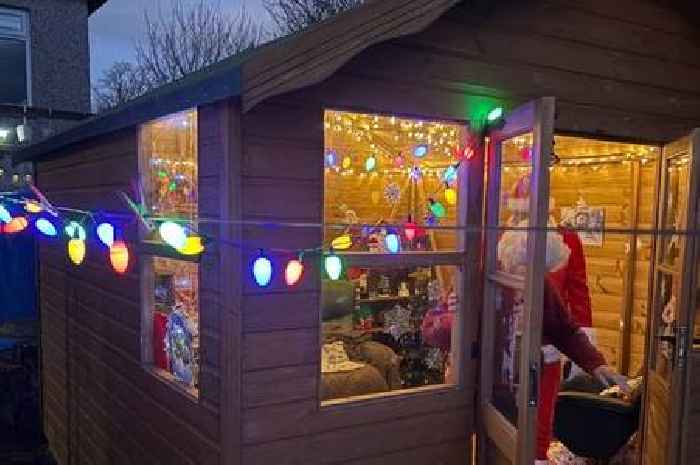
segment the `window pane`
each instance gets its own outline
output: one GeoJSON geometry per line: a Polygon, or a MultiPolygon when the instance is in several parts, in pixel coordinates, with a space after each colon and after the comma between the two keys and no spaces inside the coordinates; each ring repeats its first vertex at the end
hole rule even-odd
{"type": "Polygon", "coordinates": [[[197,389],[198,385],[199,369],[199,289],[198,285],[199,275],[198,264],[165,258],[153,257],[153,307],[152,311],[153,323],[153,362],[156,367],[168,371],[174,378],[188,387],[197,389]]]}
{"type": "Polygon", "coordinates": [[[516,426],[518,417],[517,400],[517,391],[519,384],[520,355],[522,331],[522,322],[524,310],[524,299],[522,291],[494,284],[494,312],[491,317],[495,318],[494,333],[494,361],[495,365],[493,389],[493,405],[509,420],[516,426]]]}
{"type": "Polygon", "coordinates": [[[183,112],[160,119],[143,126],[141,137],[141,181],[143,185],[146,206],[151,215],[162,217],[173,217],[194,220],[197,215],[198,184],[197,179],[197,113],[193,110],[183,112]]]}
{"type": "Polygon", "coordinates": [[[465,141],[465,127],[458,124],[387,116],[336,111],[325,111],[325,185],[324,192],[325,246],[342,250],[386,252],[388,248],[384,238],[388,233],[395,232],[399,237],[398,248],[403,251],[428,250],[454,250],[458,247],[456,231],[424,230],[423,225],[455,226],[459,206],[458,177],[459,150],[465,141]],[[370,228],[352,227],[346,229],[329,225],[347,224],[378,225],[370,228]],[[403,225],[412,224],[408,229],[391,231],[381,225],[403,225]],[[335,245],[332,240],[348,235],[335,245]]]}
{"type": "MultiPolygon", "coordinates": [[[[501,178],[500,191],[499,226],[514,228],[527,228],[529,224],[529,202],[531,186],[532,156],[532,134],[525,134],[501,142],[501,159],[500,174],[501,178]]],[[[498,243],[498,269],[513,274],[524,274],[526,263],[525,255],[528,232],[517,230],[505,230],[498,243]]]]}
{"type": "Polygon", "coordinates": [[[456,384],[458,376],[452,348],[457,339],[460,316],[459,271],[455,266],[434,266],[426,267],[406,266],[387,268],[348,268],[343,279],[336,281],[324,280],[322,284],[322,335],[321,398],[325,401],[414,389],[431,385],[456,384]]]}
{"type": "Polygon", "coordinates": [[[659,299],[654,310],[653,316],[657,330],[654,339],[652,357],[652,368],[669,383],[675,363],[676,335],[678,325],[677,318],[680,281],[673,275],[660,272],[658,285],[659,299]]]}
{"type": "MultiPolygon", "coordinates": [[[[677,231],[686,222],[685,213],[687,209],[689,178],[689,156],[685,155],[668,160],[665,172],[666,180],[665,204],[664,208],[663,221],[661,228],[666,231],[677,231]]],[[[664,264],[673,267],[680,267],[680,237],[676,234],[663,234],[661,239],[662,245],[662,260],[664,264]]]]}
{"type": "Polygon", "coordinates": [[[19,35],[25,33],[24,20],[24,15],[22,12],[9,10],[0,8],[0,34],[4,34],[19,35]]]}
{"type": "Polygon", "coordinates": [[[27,65],[26,46],[25,41],[8,38],[0,38],[0,70],[4,70],[0,74],[0,103],[13,104],[27,104],[27,65]]]}

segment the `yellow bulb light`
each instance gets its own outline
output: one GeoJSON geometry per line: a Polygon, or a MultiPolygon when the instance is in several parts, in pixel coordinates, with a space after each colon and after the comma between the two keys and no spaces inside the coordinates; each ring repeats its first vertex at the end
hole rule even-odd
{"type": "Polygon", "coordinates": [[[450,205],[456,205],[457,201],[457,193],[455,189],[453,188],[446,188],[444,194],[445,201],[450,205]]]}
{"type": "Polygon", "coordinates": [[[68,243],[68,255],[72,263],[76,265],[80,265],[83,261],[85,257],[86,253],[86,248],[85,241],[80,239],[70,239],[68,243]]]}
{"type": "Polygon", "coordinates": [[[25,210],[29,213],[39,213],[43,210],[41,206],[38,202],[29,200],[25,204],[25,210]]]}
{"type": "Polygon", "coordinates": [[[176,250],[183,255],[197,255],[201,254],[204,250],[204,246],[202,242],[201,237],[197,236],[191,236],[186,239],[184,246],[176,250]]]}
{"type": "Polygon", "coordinates": [[[350,235],[345,234],[345,235],[340,236],[333,240],[331,244],[332,248],[336,250],[345,250],[349,249],[352,245],[352,239],[350,235]]]}

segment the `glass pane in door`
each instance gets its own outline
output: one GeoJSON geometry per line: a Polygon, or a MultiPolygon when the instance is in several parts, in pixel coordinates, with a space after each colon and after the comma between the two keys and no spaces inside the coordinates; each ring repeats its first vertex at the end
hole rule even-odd
{"type": "Polygon", "coordinates": [[[520,350],[520,345],[522,334],[522,321],[524,309],[524,297],[522,291],[493,283],[495,287],[494,314],[495,322],[494,340],[495,344],[494,375],[492,398],[493,405],[498,409],[500,413],[514,425],[518,424],[517,392],[519,384],[520,350]]]}
{"type": "Polygon", "coordinates": [[[686,209],[688,198],[689,157],[685,155],[667,160],[665,168],[666,184],[665,201],[661,227],[665,233],[661,238],[662,250],[662,264],[674,268],[679,266],[680,246],[680,235],[672,233],[682,228],[679,226],[685,223],[684,213],[686,209]]]}
{"type": "Polygon", "coordinates": [[[528,133],[502,141],[501,152],[499,215],[499,224],[501,228],[497,254],[498,263],[496,269],[511,274],[524,275],[526,267],[525,257],[528,231],[517,229],[529,227],[529,201],[531,186],[532,158],[532,134],[528,133]]]}
{"type": "Polygon", "coordinates": [[[658,298],[654,310],[654,325],[656,332],[654,342],[652,361],[652,369],[666,381],[670,382],[674,366],[675,340],[676,336],[679,292],[679,281],[678,276],[670,273],[659,272],[658,279],[658,298]]]}

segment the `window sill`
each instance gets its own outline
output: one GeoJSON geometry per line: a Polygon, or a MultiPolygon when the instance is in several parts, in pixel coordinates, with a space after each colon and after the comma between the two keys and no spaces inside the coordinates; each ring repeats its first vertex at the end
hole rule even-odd
{"type": "Polygon", "coordinates": [[[159,381],[182,394],[190,401],[199,404],[199,391],[195,388],[185,386],[170,373],[167,371],[150,364],[146,364],[144,367],[147,373],[159,381]]]}
{"type": "Polygon", "coordinates": [[[451,392],[457,392],[463,389],[458,385],[451,385],[444,384],[440,385],[425,386],[416,388],[399,390],[385,392],[325,401],[321,402],[320,407],[322,411],[342,410],[345,409],[379,404],[393,402],[397,400],[402,400],[419,399],[426,396],[451,392]]]}

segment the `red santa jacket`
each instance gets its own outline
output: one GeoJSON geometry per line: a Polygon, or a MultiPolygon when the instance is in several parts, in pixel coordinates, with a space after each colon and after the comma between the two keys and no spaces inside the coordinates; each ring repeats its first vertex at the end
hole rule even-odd
{"type": "Polygon", "coordinates": [[[576,231],[563,227],[558,229],[571,253],[568,261],[565,266],[554,272],[549,273],[550,278],[571,314],[574,320],[581,327],[592,327],[592,318],[590,294],[587,282],[586,266],[582,243],[576,231]]]}

